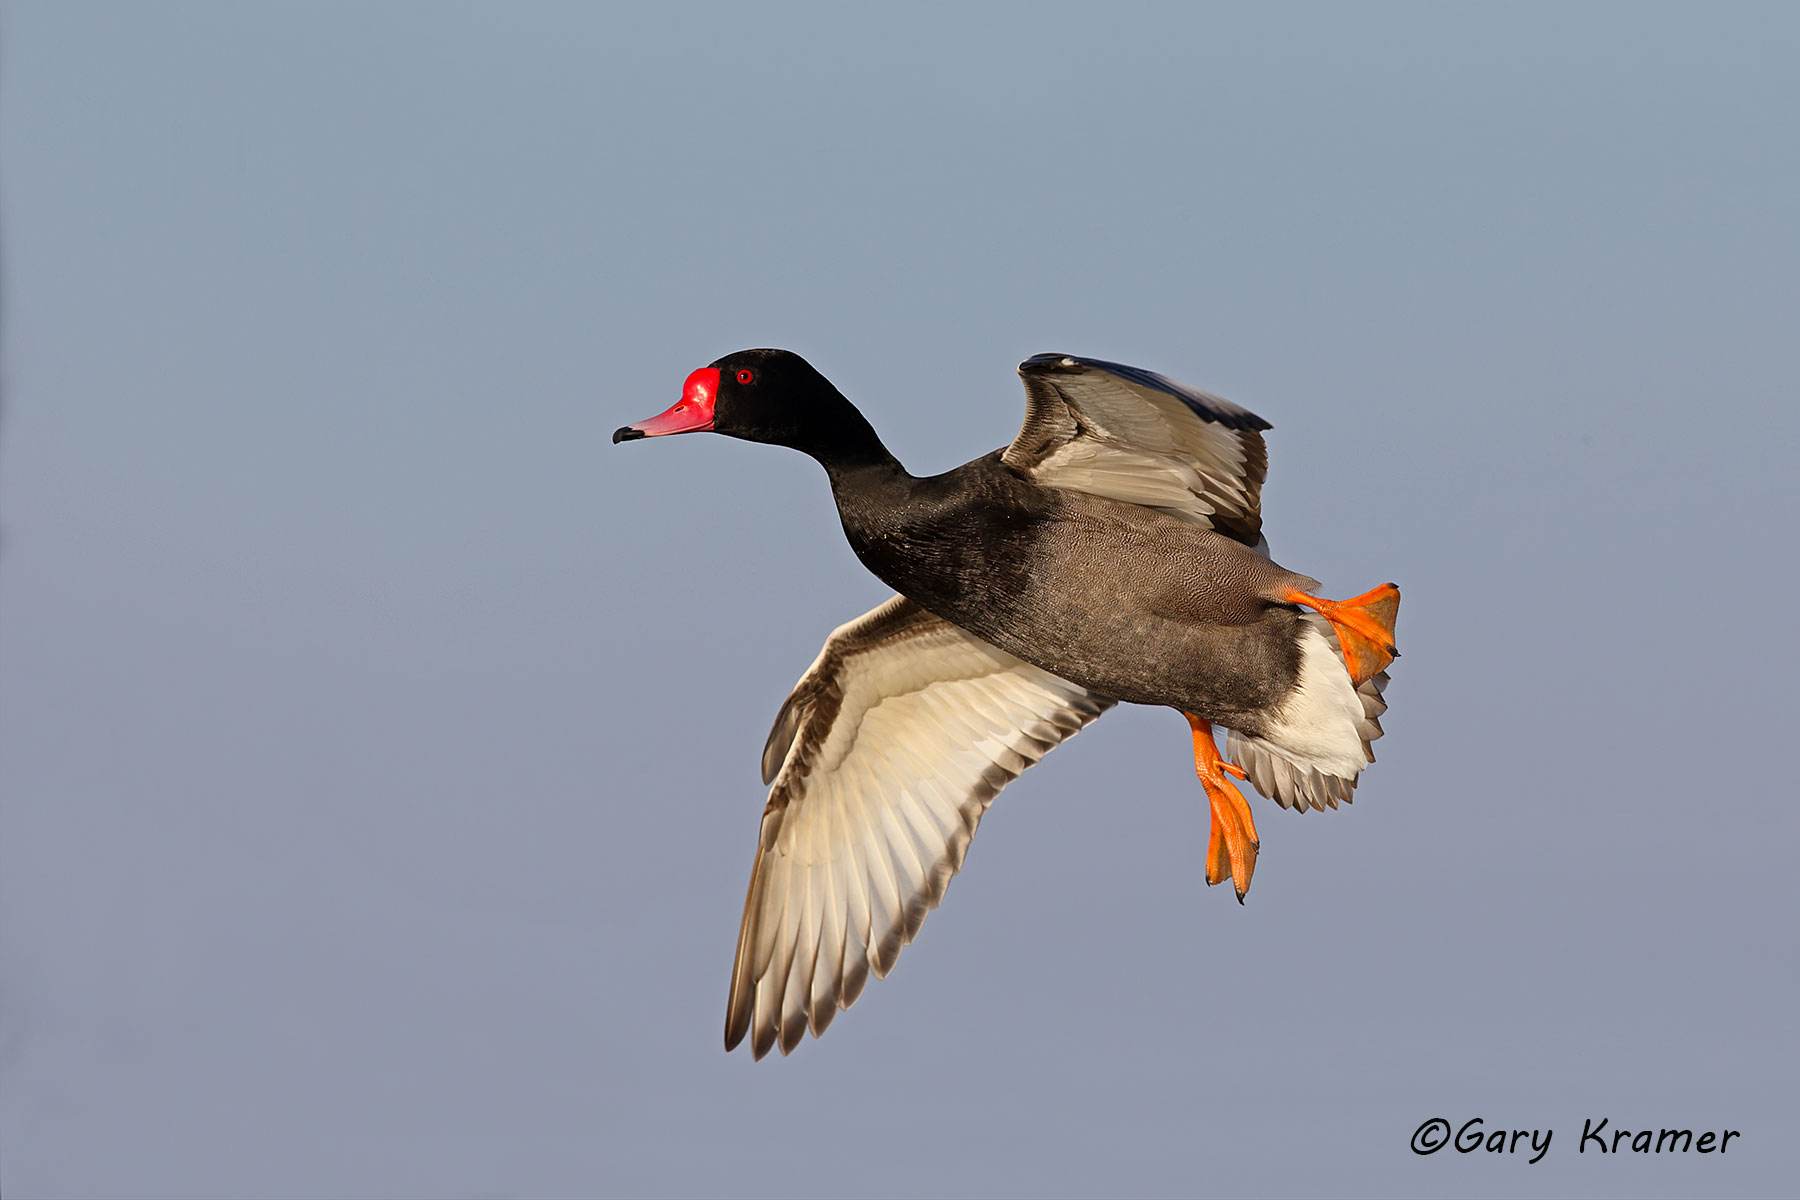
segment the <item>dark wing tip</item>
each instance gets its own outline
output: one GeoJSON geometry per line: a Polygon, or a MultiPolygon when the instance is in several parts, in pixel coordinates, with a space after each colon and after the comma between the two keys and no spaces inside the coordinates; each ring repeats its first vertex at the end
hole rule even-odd
{"type": "Polygon", "coordinates": [[[750,1029],[752,1021],[754,984],[747,985],[740,973],[748,970],[747,964],[739,963],[734,965],[732,985],[728,1001],[724,1035],[724,1045],[727,1053],[731,1052],[744,1040],[750,1029]]]}
{"type": "Polygon", "coordinates": [[[1046,353],[1032,356],[1018,366],[1020,375],[1038,375],[1058,373],[1075,373],[1089,369],[1104,371],[1127,381],[1177,398],[1204,420],[1214,422],[1231,429],[1261,431],[1272,428],[1270,423],[1254,413],[1220,397],[1194,389],[1160,374],[1128,365],[1104,360],[1064,354],[1046,353]]]}

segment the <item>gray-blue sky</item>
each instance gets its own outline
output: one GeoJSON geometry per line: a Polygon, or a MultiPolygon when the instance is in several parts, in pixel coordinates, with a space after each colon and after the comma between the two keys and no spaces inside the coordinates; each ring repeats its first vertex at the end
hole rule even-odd
{"type": "Polygon", "coordinates": [[[1800,17],[1789,7],[711,8],[36,5],[5,12],[0,111],[5,290],[0,479],[0,1181],[9,1195],[1148,1194],[1783,1194],[1795,1185],[1796,835],[1792,774],[1795,418],[1800,17]],[[1295,817],[1257,801],[1265,854],[1247,907],[1200,881],[1207,820],[1179,716],[1139,708],[1112,713],[1001,797],[947,899],[896,972],[791,1059],[754,1064],[719,1047],[727,975],[762,796],[756,758],[771,714],[829,629],[885,595],[844,546],[818,469],[791,454],[707,437],[611,448],[610,429],[670,404],[689,369],[749,344],[794,347],[840,384],[914,470],[941,470],[1008,440],[1023,408],[1013,364],[1051,348],[1136,362],[1229,396],[1273,420],[1267,526],[1279,559],[1345,595],[1392,577],[1406,590],[1388,736],[1352,810],[1295,817]],[[1744,1130],[1726,1157],[1643,1161],[1574,1154],[1582,1119],[1744,1130]],[[1412,1129],[1430,1116],[1557,1130],[1545,1161],[1408,1152],[1412,1129]]]}

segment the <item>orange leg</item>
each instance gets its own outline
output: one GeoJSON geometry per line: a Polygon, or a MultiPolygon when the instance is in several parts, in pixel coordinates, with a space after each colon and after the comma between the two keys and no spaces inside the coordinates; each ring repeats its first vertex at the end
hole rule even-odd
{"type": "Polygon", "coordinates": [[[1190,714],[1185,714],[1192,728],[1196,771],[1211,804],[1211,829],[1206,867],[1206,880],[1209,885],[1220,883],[1229,875],[1241,904],[1250,884],[1259,850],[1259,844],[1248,805],[1239,789],[1227,782],[1225,775],[1245,779],[1244,769],[1224,760],[1218,752],[1210,722],[1190,714]]]}
{"type": "Polygon", "coordinates": [[[1396,586],[1390,582],[1357,597],[1343,601],[1326,600],[1295,590],[1280,595],[1282,601],[1315,609],[1334,627],[1353,681],[1359,686],[1387,667],[1399,655],[1394,642],[1394,626],[1400,595],[1396,586]]]}

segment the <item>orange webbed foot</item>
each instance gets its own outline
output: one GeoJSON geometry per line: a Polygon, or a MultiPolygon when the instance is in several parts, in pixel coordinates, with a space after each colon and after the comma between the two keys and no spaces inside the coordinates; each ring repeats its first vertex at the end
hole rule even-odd
{"type": "Polygon", "coordinates": [[[1247,777],[1243,768],[1226,761],[1219,755],[1209,722],[1186,713],[1193,731],[1196,771],[1211,804],[1211,827],[1206,865],[1206,880],[1209,885],[1217,884],[1230,877],[1241,904],[1250,885],[1260,847],[1250,810],[1241,792],[1225,780],[1227,775],[1242,779],[1247,777]]]}
{"type": "Polygon", "coordinates": [[[1359,686],[1386,668],[1399,654],[1394,641],[1394,626],[1400,595],[1396,585],[1388,583],[1349,600],[1333,601],[1311,596],[1295,589],[1279,597],[1285,602],[1314,609],[1330,623],[1335,631],[1353,682],[1359,686]]]}

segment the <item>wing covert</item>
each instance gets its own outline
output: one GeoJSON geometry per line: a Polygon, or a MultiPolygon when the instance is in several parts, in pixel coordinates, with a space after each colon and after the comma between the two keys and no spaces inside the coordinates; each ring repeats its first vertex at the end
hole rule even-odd
{"type": "Polygon", "coordinates": [[[1029,403],[1022,428],[1001,459],[1038,483],[1151,507],[1208,527],[1254,547],[1261,537],[1260,493],[1266,474],[1265,420],[1236,404],[1137,367],[1066,355],[1040,354],[1019,365],[1029,403]]]}

